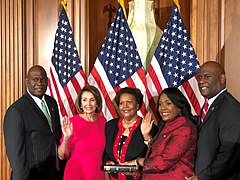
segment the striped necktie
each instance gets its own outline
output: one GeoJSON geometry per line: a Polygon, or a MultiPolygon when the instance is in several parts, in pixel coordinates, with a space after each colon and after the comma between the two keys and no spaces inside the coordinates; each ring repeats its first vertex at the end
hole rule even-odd
{"type": "Polygon", "coordinates": [[[201,118],[202,123],[203,122],[207,112],[208,108],[208,101],[206,100],[203,106],[203,107],[201,118]]]}
{"type": "Polygon", "coordinates": [[[41,102],[41,109],[44,114],[46,117],[48,121],[51,131],[52,131],[52,123],[51,118],[49,114],[45,103],[43,99],[41,102]]]}

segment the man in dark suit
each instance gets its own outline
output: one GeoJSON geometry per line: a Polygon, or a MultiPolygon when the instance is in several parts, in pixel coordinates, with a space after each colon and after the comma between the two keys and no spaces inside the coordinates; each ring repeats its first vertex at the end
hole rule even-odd
{"type": "Polygon", "coordinates": [[[201,94],[207,99],[209,106],[205,117],[201,123],[199,118],[200,127],[199,128],[199,136],[197,144],[197,151],[195,163],[195,174],[197,175],[185,179],[190,180],[240,180],[240,108],[240,104],[226,89],[226,77],[224,69],[218,62],[209,61],[203,64],[198,75],[198,84],[201,94]]]}
{"type": "Polygon", "coordinates": [[[43,67],[36,65],[29,69],[26,80],[27,92],[19,99],[9,107],[5,115],[4,122],[4,136],[7,155],[12,169],[11,180],[38,180],[43,179],[52,180],[59,179],[59,161],[56,149],[61,137],[61,130],[59,112],[56,101],[51,97],[45,94],[47,88],[48,80],[46,72],[43,67]],[[41,103],[45,104],[46,116],[43,112],[41,103]]]}

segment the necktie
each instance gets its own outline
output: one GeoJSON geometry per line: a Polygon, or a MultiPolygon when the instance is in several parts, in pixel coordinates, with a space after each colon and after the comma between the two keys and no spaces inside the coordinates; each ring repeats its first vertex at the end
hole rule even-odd
{"type": "Polygon", "coordinates": [[[51,129],[52,132],[52,123],[51,118],[49,114],[45,103],[43,99],[41,102],[42,113],[43,112],[47,119],[50,127],[51,129]]]}
{"type": "Polygon", "coordinates": [[[202,113],[201,118],[202,123],[203,122],[208,109],[208,104],[207,99],[204,104],[202,113]]]}
{"type": "MultiPolygon", "coordinates": [[[[41,102],[42,113],[43,112],[47,119],[51,130],[52,132],[52,123],[51,118],[49,114],[45,103],[43,99],[41,102]]],[[[56,168],[59,172],[60,170],[60,166],[58,156],[58,150],[57,145],[55,142],[56,154],[56,168]]]]}

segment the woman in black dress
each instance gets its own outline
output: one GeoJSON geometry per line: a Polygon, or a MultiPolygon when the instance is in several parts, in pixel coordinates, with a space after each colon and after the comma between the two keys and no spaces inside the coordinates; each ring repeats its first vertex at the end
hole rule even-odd
{"type": "MultiPolygon", "coordinates": [[[[145,119],[151,119],[151,114],[148,112],[144,119],[137,115],[137,111],[140,109],[143,102],[143,96],[140,90],[136,88],[125,87],[120,90],[115,97],[115,101],[119,109],[121,116],[120,118],[113,119],[107,122],[105,129],[106,135],[106,146],[105,151],[103,157],[103,164],[110,165],[114,165],[123,163],[127,161],[134,160],[140,157],[145,157],[147,149],[147,144],[153,136],[156,131],[157,133],[157,127],[153,124],[153,120],[147,122],[145,119]],[[151,128],[153,129],[148,133],[151,128]]],[[[123,173],[113,173],[109,175],[110,179],[126,180],[139,179],[133,175],[127,175],[123,173]]]]}

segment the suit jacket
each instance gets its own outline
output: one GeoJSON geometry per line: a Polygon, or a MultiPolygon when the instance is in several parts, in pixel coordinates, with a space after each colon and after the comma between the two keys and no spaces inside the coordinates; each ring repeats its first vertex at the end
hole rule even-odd
{"type": "Polygon", "coordinates": [[[12,179],[14,180],[47,179],[51,179],[55,178],[56,166],[56,144],[59,144],[60,139],[61,135],[61,130],[59,113],[57,103],[51,96],[45,95],[45,100],[48,106],[51,116],[52,121],[53,133],[51,130],[46,117],[30,95],[27,93],[9,107],[5,115],[4,122],[4,137],[5,141],[6,151],[12,170],[12,179]]]}
{"type": "Polygon", "coordinates": [[[240,179],[240,165],[239,167],[240,159],[240,104],[231,94],[224,90],[215,100],[209,108],[205,117],[204,122],[200,125],[199,130],[199,136],[197,146],[197,152],[195,164],[195,172],[200,180],[238,180],[240,179]]]}
{"type": "Polygon", "coordinates": [[[183,179],[190,176],[194,174],[194,160],[196,151],[197,135],[197,127],[189,120],[184,117],[180,117],[173,119],[166,122],[164,127],[153,139],[150,143],[148,149],[144,162],[143,173],[143,180],[178,180],[183,179]]]}

